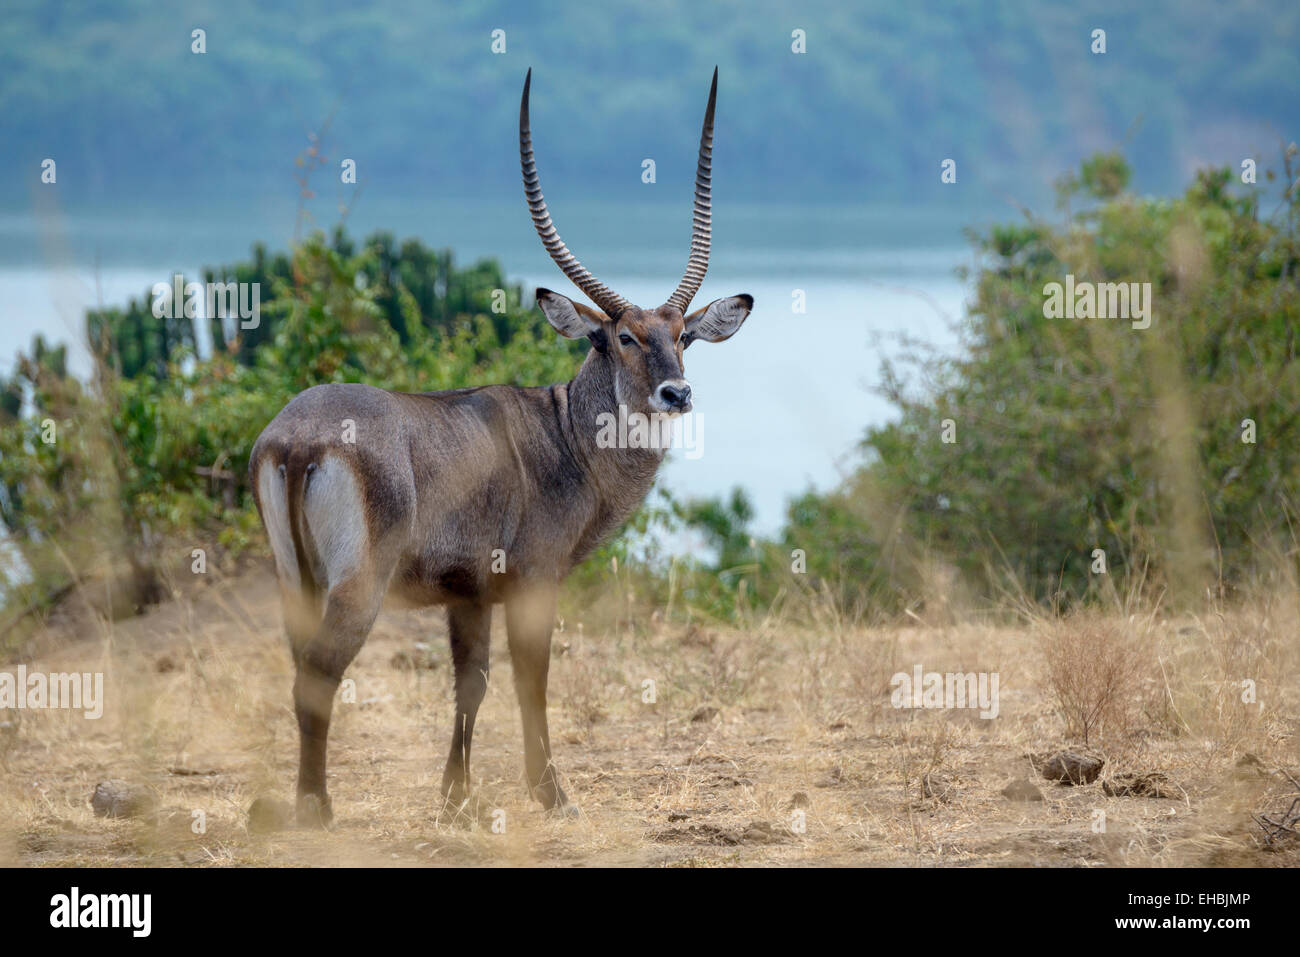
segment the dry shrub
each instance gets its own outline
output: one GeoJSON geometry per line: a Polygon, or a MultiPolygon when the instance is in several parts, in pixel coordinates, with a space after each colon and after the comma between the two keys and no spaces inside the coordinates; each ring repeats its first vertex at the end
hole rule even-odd
{"type": "Polygon", "coordinates": [[[837,593],[823,582],[818,588],[804,587],[783,603],[779,620],[780,641],[793,649],[798,678],[788,690],[808,712],[824,717],[838,709],[847,696],[858,707],[870,705],[888,694],[891,676],[897,671],[898,634],[896,629],[885,626],[860,609],[846,608],[837,593]]]}
{"type": "Polygon", "coordinates": [[[1209,742],[1227,755],[1268,748],[1269,727],[1286,723],[1286,716],[1296,705],[1296,629],[1293,622],[1276,608],[1261,602],[1225,613],[1213,613],[1176,629],[1169,641],[1170,651],[1167,663],[1168,697],[1173,714],[1170,726],[1209,742]],[[1253,696],[1245,695],[1249,683],[1253,696]]]}
{"type": "Polygon", "coordinates": [[[1041,643],[1046,669],[1046,684],[1066,725],[1066,736],[1081,740],[1086,746],[1102,732],[1124,733],[1132,726],[1136,711],[1135,700],[1148,669],[1150,656],[1145,650],[1135,629],[1123,621],[1079,617],[1050,623],[1041,643]]]}
{"type": "Polygon", "coordinates": [[[876,701],[888,695],[892,677],[897,671],[898,645],[898,632],[881,629],[868,630],[840,636],[840,645],[844,658],[842,666],[849,680],[852,692],[863,702],[876,701]]]}
{"type": "Polygon", "coordinates": [[[561,659],[552,664],[553,695],[558,698],[578,729],[589,738],[593,728],[608,716],[605,697],[605,684],[602,666],[593,648],[583,639],[574,639],[561,659]]]}
{"type": "Polygon", "coordinates": [[[713,700],[729,704],[739,702],[749,693],[761,676],[764,663],[762,655],[755,651],[763,646],[762,642],[747,635],[739,635],[716,640],[710,646],[706,662],[708,697],[713,700]]]}
{"type": "Polygon", "coordinates": [[[945,721],[934,721],[923,726],[905,725],[898,729],[896,741],[893,745],[896,765],[904,790],[910,792],[914,787],[919,790],[923,789],[926,778],[943,769],[950,753],[957,744],[957,734],[952,723],[945,721]]]}

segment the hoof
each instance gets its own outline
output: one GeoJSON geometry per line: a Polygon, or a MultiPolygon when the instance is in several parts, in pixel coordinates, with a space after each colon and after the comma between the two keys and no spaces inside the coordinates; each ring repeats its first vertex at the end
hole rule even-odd
{"type": "Polygon", "coordinates": [[[548,813],[554,817],[567,820],[575,820],[581,818],[581,811],[577,805],[566,801],[566,802],[548,809],[548,813]]]}
{"type": "Polygon", "coordinates": [[[447,809],[463,808],[471,798],[471,793],[460,784],[444,784],[439,793],[439,801],[442,808],[447,809]]]}
{"type": "Polygon", "coordinates": [[[478,797],[456,781],[444,781],[437,809],[436,819],[439,824],[454,827],[470,827],[480,818],[482,811],[478,797]]]}
{"type": "Polygon", "coordinates": [[[455,827],[468,827],[474,822],[475,818],[468,801],[453,804],[449,799],[437,809],[435,820],[440,825],[455,827]]]}
{"type": "Polygon", "coordinates": [[[333,822],[332,801],[327,795],[305,794],[298,797],[296,811],[297,822],[300,827],[311,828],[326,828],[333,822]]]}

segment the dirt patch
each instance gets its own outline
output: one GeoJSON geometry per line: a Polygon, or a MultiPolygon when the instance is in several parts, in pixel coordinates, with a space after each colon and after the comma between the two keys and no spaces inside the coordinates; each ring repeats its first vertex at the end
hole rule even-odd
{"type": "Polygon", "coordinates": [[[499,620],[489,686],[474,740],[475,813],[462,822],[440,818],[437,792],[452,719],[446,630],[439,610],[385,612],[348,675],[355,684],[355,704],[339,703],[331,735],[329,783],[336,818],[330,831],[299,829],[288,813],[296,771],[297,733],[291,703],[292,672],[273,579],[261,570],[198,590],[133,620],[49,630],[29,666],[105,673],[105,714],[99,721],[68,712],[27,712],[6,732],[0,790],[0,865],[381,866],[1107,865],[1296,864],[1300,842],[1279,840],[1265,851],[1252,815],[1262,809],[1276,820],[1291,808],[1276,772],[1296,750],[1297,688],[1273,687],[1280,714],[1219,741],[1154,722],[1106,766],[1142,770],[1069,785],[1044,781],[1024,756],[1062,750],[1063,728],[1043,690],[1028,632],[975,625],[837,632],[781,622],[745,632],[645,624],[617,634],[587,635],[573,623],[556,639],[568,647],[551,662],[550,713],[557,766],[582,815],[560,820],[530,801],[523,785],[519,718],[499,620]],[[960,711],[894,709],[885,682],[863,680],[859,664],[885,645],[905,661],[937,662],[956,671],[999,669],[1003,691],[998,719],[984,721],[960,711]],[[99,817],[90,803],[97,784],[118,779],[155,798],[155,812],[139,818],[99,817]],[[1003,791],[1014,780],[1032,789],[1037,798],[1009,800],[1003,791]],[[646,678],[658,688],[655,702],[642,700],[646,678]],[[1234,766],[1247,751],[1262,770],[1234,766]]]}

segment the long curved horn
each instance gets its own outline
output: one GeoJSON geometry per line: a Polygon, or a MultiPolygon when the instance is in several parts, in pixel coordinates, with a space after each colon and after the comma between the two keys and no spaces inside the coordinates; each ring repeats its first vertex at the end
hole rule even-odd
{"type": "Polygon", "coordinates": [[[708,265],[711,243],[711,167],[714,118],[718,72],[715,68],[701,135],[695,189],[691,250],[685,274],[677,289],[668,299],[668,303],[685,313],[703,281],[708,265]]]}
{"type": "Polygon", "coordinates": [[[526,76],[520,107],[520,155],[524,188],[534,225],[550,256],[570,280],[610,317],[616,319],[630,304],[594,277],[569,250],[559,235],[549,213],[540,186],[531,139],[529,116],[529,99],[531,79],[531,67],[526,76]]]}

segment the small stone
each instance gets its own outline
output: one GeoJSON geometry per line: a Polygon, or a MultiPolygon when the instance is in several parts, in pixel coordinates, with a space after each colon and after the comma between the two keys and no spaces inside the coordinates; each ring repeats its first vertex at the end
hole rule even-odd
{"type": "Polygon", "coordinates": [[[690,719],[692,723],[700,723],[710,721],[719,714],[718,708],[711,706],[703,706],[696,710],[692,715],[690,719]]]}
{"type": "Polygon", "coordinates": [[[1257,776],[1268,776],[1268,770],[1262,761],[1253,753],[1246,752],[1235,763],[1233,774],[1239,778],[1249,778],[1257,776]]]}
{"type": "Polygon", "coordinates": [[[1035,785],[1026,778],[1020,778],[1013,781],[1004,788],[1001,793],[1009,800],[1019,802],[1032,802],[1044,800],[1042,793],[1035,785]]]}
{"type": "Polygon", "coordinates": [[[820,778],[815,782],[815,786],[821,788],[835,787],[843,783],[845,776],[842,766],[837,765],[829,769],[825,775],[820,778]]]}
{"type": "Polygon", "coordinates": [[[98,783],[89,803],[97,816],[113,818],[130,818],[146,816],[156,808],[157,801],[153,793],[146,789],[134,786],[121,779],[111,779],[98,783]]]}
{"type": "Polygon", "coordinates": [[[780,843],[784,838],[780,831],[764,820],[750,823],[738,836],[734,843],[761,844],[769,844],[780,843]]]}
{"type": "Polygon", "coordinates": [[[294,822],[294,808],[286,801],[276,798],[263,796],[254,800],[249,810],[248,829],[256,833],[266,833],[288,829],[294,822]]]}
{"type": "Polygon", "coordinates": [[[1060,751],[1039,755],[1030,755],[1031,765],[1046,779],[1072,785],[1090,784],[1097,779],[1105,762],[1100,758],[1071,751],[1060,751]]]}
{"type": "Polygon", "coordinates": [[[1116,775],[1110,780],[1103,782],[1102,788],[1104,793],[1112,797],[1147,797],[1159,799],[1163,798],[1170,799],[1178,797],[1176,790],[1170,783],[1166,775],[1158,772],[1125,772],[1116,775]]]}

